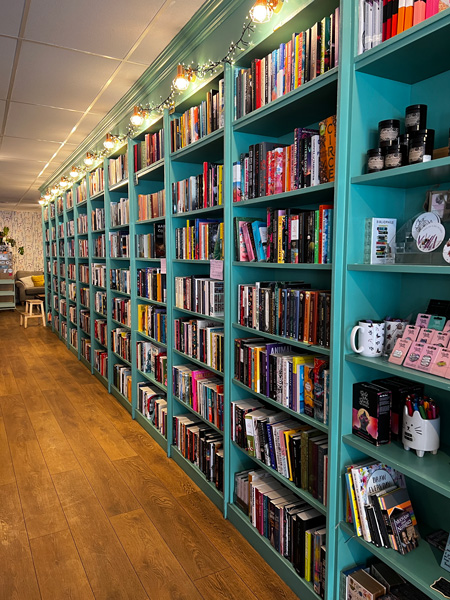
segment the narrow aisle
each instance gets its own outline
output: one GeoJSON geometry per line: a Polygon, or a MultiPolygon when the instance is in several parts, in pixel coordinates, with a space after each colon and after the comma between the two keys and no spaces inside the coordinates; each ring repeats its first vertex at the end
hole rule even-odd
{"type": "Polygon", "coordinates": [[[163,451],[101,384],[51,332],[33,322],[26,330],[19,326],[18,313],[0,311],[0,338],[3,350],[0,365],[0,528],[2,539],[0,546],[0,599],[89,600],[149,599],[156,600],[296,600],[293,593],[177,465],[163,451]]]}

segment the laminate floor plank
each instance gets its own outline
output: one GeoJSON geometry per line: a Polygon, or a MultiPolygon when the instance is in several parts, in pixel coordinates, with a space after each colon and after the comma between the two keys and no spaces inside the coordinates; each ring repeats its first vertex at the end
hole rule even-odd
{"type": "Polygon", "coordinates": [[[11,453],[24,516],[28,535],[30,539],[57,532],[67,529],[67,523],[38,442],[36,439],[31,441],[17,442],[10,442],[11,453]]]}
{"type": "Polygon", "coordinates": [[[15,482],[7,485],[0,485],[0,598],[7,600],[13,599],[18,600],[40,600],[41,596],[39,590],[27,535],[22,514],[20,501],[15,482]]]}
{"type": "Polygon", "coordinates": [[[12,461],[6,432],[4,424],[4,419],[0,415],[0,486],[7,484],[15,483],[16,480],[12,461]]]}
{"type": "Polygon", "coordinates": [[[0,396],[4,396],[13,395],[20,393],[20,392],[9,364],[5,363],[0,363],[0,396]]]}
{"type": "Polygon", "coordinates": [[[106,516],[81,469],[53,475],[56,488],[69,523],[72,534],[96,600],[144,600],[148,598],[109,520],[106,516]]]}
{"type": "Polygon", "coordinates": [[[1,406],[5,426],[9,440],[12,440],[17,443],[25,441],[36,440],[35,432],[30,420],[21,394],[0,396],[0,408],[1,406]]]}
{"type": "Polygon", "coordinates": [[[197,527],[192,519],[149,468],[140,458],[130,458],[114,462],[124,479],[133,491],[151,520],[161,535],[192,580],[200,578],[228,567],[228,564],[203,532],[197,527]]]}
{"type": "Polygon", "coordinates": [[[139,508],[139,503],[125,483],[113,464],[109,459],[88,428],[75,408],[64,395],[47,391],[47,399],[57,420],[84,472],[108,516],[129,512],[139,508]]]}
{"type": "Polygon", "coordinates": [[[244,582],[251,582],[251,590],[259,600],[299,600],[294,593],[240,534],[230,522],[226,520],[215,506],[202,492],[177,499],[196,524],[208,537],[244,582]]]}
{"type": "Polygon", "coordinates": [[[69,444],[56,419],[51,411],[44,412],[30,411],[29,415],[50,474],[76,469],[80,466],[69,444]]]}
{"type": "Polygon", "coordinates": [[[123,514],[111,518],[112,524],[150,599],[155,600],[201,600],[201,596],[149,518],[143,510],[139,509],[130,513],[123,514]]]}
{"type": "Polygon", "coordinates": [[[195,584],[205,600],[257,600],[256,597],[244,583],[232,568],[229,568],[219,572],[197,580],[195,584]]]}
{"type": "Polygon", "coordinates": [[[31,549],[40,589],[42,600],[94,600],[94,596],[70,531],[66,530],[31,540],[31,549]]]}

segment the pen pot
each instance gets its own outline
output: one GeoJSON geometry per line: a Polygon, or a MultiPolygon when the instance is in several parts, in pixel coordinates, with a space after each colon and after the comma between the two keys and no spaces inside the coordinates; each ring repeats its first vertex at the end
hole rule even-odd
{"type": "Polygon", "coordinates": [[[437,454],[440,442],[440,417],[433,419],[423,419],[418,411],[414,411],[412,416],[409,415],[407,405],[404,409],[402,436],[402,442],[405,450],[415,450],[418,457],[423,457],[425,452],[430,452],[433,454],[437,454]]]}

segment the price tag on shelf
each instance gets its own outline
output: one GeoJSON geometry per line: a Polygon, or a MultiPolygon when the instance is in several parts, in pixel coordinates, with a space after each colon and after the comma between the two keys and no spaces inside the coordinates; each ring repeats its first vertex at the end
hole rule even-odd
{"type": "Polygon", "coordinates": [[[210,278],[219,280],[223,280],[223,261],[221,260],[211,260],[210,263],[210,278]]]}
{"type": "Polygon", "coordinates": [[[166,274],[167,271],[166,266],[166,258],[161,258],[161,274],[166,274]]]}

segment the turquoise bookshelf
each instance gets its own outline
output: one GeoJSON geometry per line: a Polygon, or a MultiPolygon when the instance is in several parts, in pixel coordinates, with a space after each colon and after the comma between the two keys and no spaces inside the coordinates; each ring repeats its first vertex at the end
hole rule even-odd
{"type": "MultiPolygon", "coordinates": [[[[58,222],[75,220],[75,258],[68,257],[69,236],[65,235],[65,257],[46,256],[45,276],[47,311],[53,322],[59,317],[59,328],[52,330],[61,337],[61,321],[67,322],[68,336],[64,342],[79,358],[82,333],[78,317],[78,348],[70,344],[71,321],[58,315],[61,298],[69,304],[69,283],[77,283],[76,313],[87,308],[80,301],[79,287],[89,287],[91,327],[91,361],[81,360],[142,427],[193,480],[279,574],[302,600],[319,600],[311,584],[299,577],[293,568],[251,524],[234,500],[234,475],[245,468],[265,468],[288,489],[327,516],[327,577],[326,600],[336,600],[341,571],[374,555],[384,560],[431,598],[438,598],[429,585],[442,574],[439,555],[423,538],[430,529],[450,529],[450,492],[449,449],[443,446],[436,456],[428,455],[421,459],[404,451],[398,443],[376,448],[351,435],[352,384],[385,376],[400,376],[423,384],[441,406],[443,435],[449,432],[448,380],[400,367],[380,359],[365,358],[350,352],[349,333],[359,319],[382,319],[387,315],[404,316],[425,311],[429,298],[449,298],[450,291],[448,266],[399,264],[377,266],[363,264],[364,223],[367,217],[396,217],[401,224],[421,209],[427,189],[450,189],[450,157],[373,174],[365,174],[366,151],[374,145],[378,120],[403,117],[405,107],[414,103],[428,103],[428,126],[436,129],[436,147],[447,146],[450,109],[444,99],[450,91],[450,70],[445,50],[450,28],[450,11],[445,11],[360,56],[356,56],[357,4],[351,0],[298,0],[286,3],[274,22],[257,28],[251,45],[237,57],[236,67],[245,67],[289,39],[293,31],[301,31],[341,5],[340,66],[238,120],[234,120],[233,67],[229,65],[178,98],[174,114],[168,113],[129,140],[117,153],[103,160],[105,190],[90,196],[76,205],[76,182],[73,187],[74,207],[47,219],[43,216],[44,256],[58,238],[58,222]],[[196,218],[224,218],[224,253],[225,317],[209,318],[224,327],[225,351],[223,373],[174,348],[174,320],[178,318],[206,318],[201,314],[174,306],[174,281],[176,276],[197,275],[209,276],[210,260],[175,260],[175,229],[196,218]],[[328,435],[329,457],[326,506],[247,453],[231,440],[230,402],[253,397],[328,435]],[[291,144],[294,127],[315,127],[321,119],[337,113],[337,158],[335,182],[236,203],[232,202],[232,165],[250,145],[264,140],[291,144]],[[284,407],[234,379],[234,338],[253,337],[290,344],[296,351],[308,351],[331,359],[331,403],[328,425],[284,407]],[[345,522],[345,483],[342,476],[347,464],[368,458],[388,463],[405,474],[422,535],[419,549],[405,556],[370,545],[355,536],[352,527],[345,522]],[[264,216],[268,206],[313,209],[324,203],[334,204],[334,232],[332,265],[240,263],[234,254],[233,219],[237,216],[264,216]],[[331,348],[324,348],[253,330],[238,323],[237,285],[268,279],[310,282],[313,287],[332,290],[331,348]],[[198,418],[224,437],[224,489],[222,494],[174,445],[173,417],[182,414],[198,418]],[[224,428],[223,433],[173,394],[171,373],[176,364],[208,369],[224,380],[224,428]],[[224,127],[173,153],[170,147],[170,121],[198,103],[225,78],[224,127]],[[203,161],[224,163],[223,206],[173,214],[171,184],[202,172],[203,161]],[[168,406],[166,437],[138,410],[138,383],[148,383],[166,395],[168,406]],[[114,297],[131,300],[131,361],[127,362],[111,350],[111,330],[124,325],[111,317],[114,297]],[[136,341],[149,341],[167,351],[168,386],[137,368],[136,341]],[[136,284],[138,268],[162,268],[166,265],[167,303],[139,297],[136,284]],[[162,343],[138,330],[137,306],[141,304],[167,308],[167,343],[162,343]],[[148,134],[164,128],[165,158],[136,172],[134,164],[134,147],[148,134]],[[151,233],[159,222],[166,225],[166,260],[137,258],[135,235],[151,233]],[[165,188],[165,216],[138,221],[138,195],[157,192],[165,188]],[[119,363],[132,366],[132,396],[129,402],[113,384],[113,365],[119,363]],[[110,258],[109,233],[127,228],[130,235],[130,258],[110,258]],[[130,200],[130,223],[125,227],[111,227],[110,204],[125,196],[130,200]],[[127,153],[129,177],[109,187],[109,159],[127,153]],[[129,268],[132,286],[129,294],[109,289],[110,268],[129,268]],[[93,350],[107,348],[109,374],[104,378],[94,367],[93,350]],[[106,264],[107,288],[92,285],[92,264],[106,264]],[[94,319],[107,318],[106,347],[94,338],[94,319]],[[93,231],[90,216],[93,208],[105,208],[105,229],[93,231]],[[105,259],[92,257],[94,239],[104,233],[108,250],[105,259]],[[108,298],[106,316],[95,311],[94,294],[102,289],[108,298]],[[76,221],[80,213],[88,216],[88,235],[77,232],[76,221]],[[78,240],[88,238],[89,259],[78,258],[78,240]],[[89,265],[89,283],[81,283],[79,265],[89,265]],[[65,267],[66,295],[61,294],[61,264],[65,267]],[[76,265],[76,279],[69,278],[68,267],[76,265]],[[52,299],[57,294],[57,310],[52,299]]],[[[196,33],[203,32],[201,43],[190,41],[198,59],[214,51],[218,42],[243,21],[252,2],[232,1],[213,26],[198,16],[196,33]]],[[[146,101],[141,87],[136,92],[135,103],[146,101]]]]}

